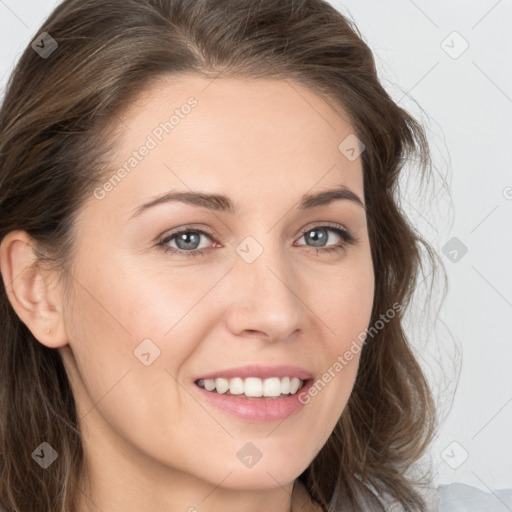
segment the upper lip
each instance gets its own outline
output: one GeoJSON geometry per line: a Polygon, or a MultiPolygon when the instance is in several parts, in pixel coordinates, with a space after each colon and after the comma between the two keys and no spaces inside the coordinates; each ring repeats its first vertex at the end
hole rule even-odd
{"type": "Polygon", "coordinates": [[[303,381],[313,378],[313,374],[305,369],[292,365],[265,365],[254,364],[238,367],[234,367],[216,371],[201,375],[194,380],[204,379],[229,378],[239,377],[244,379],[250,377],[256,377],[262,379],[273,377],[277,377],[281,378],[287,376],[292,377],[296,377],[303,381]]]}

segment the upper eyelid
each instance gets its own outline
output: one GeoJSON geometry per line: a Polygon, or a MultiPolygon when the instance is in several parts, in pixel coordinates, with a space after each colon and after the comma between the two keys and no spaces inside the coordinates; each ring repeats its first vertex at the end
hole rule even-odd
{"type": "Polygon", "coordinates": [[[157,238],[161,241],[169,240],[184,232],[197,232],[206,235],[212,239],[215,239],[215,235],[204,228],[185,227],[183,228],[178,228],[174,231],[166,233],[157,238]]]}
{"type": "Polygon", "coordinates": [[[337,229],[351,233],[350,232],[350,230],[341,224],[325,222],[324,223],[320,222],[316,222],[311,225],[308,224],[306,227],[301,229],[300,232],[300,236],[302,236],[307,232],[312,230],[316,228],[328,228],[336,230],[337,229]]]}

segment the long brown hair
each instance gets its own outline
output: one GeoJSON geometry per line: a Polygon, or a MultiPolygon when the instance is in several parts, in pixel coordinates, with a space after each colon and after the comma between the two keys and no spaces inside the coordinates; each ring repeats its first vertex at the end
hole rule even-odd
{"type": "MultiPolygon", "coordinates": [[[[37,33],[48,32],[59,47],[44,59],[30,45],[23,53],[9,81],[0,112],[0,240],[12,230],[23,229],[33,238],[38,256],[65,269],[72,255],[74,219],[83,201],[106,174],[101,161],[114,142],[110,135],[119,121],[119,112],[153,81],[163,76],[195,73],[212,78],[216,75],[283,78],[302,84],[346,110],[357,135],[366,148],[362,155],[365,200],[375,277],[375,293],[371,326],[390,308],[397,312],[375,335],[368,337],[362,350],[359,370],[351,397],[327,443],[299,478],[315,501],[331,512],[350,505],[355,510],[366,510],[369,503],[377,504],[375,496],[388,496],[408,510],[425,511],[425,504],[408,471],[426,450],[437,422],[430,389],[405,335],[402,322],[422,267],[421,245],[435,268],[435,253],[410,224],[397,204],[397,184],[405,163],[417,157],[416,173],[423,178],[432,169],[425,130],[412,116],[393,101],[378,80],[373,54],[350,21],[324,0],[64,0],[47,19],[37,33]]],[[[9,511],[74,511],[80,491],[80,476],[84,463],[80,432],[73,395],[58,351],[44,347],[18,318],[8,300],[4,287],[0,287],[0,505],[9,511]],[[32,461],[31,452],[44,440],[60,453],[48,472],[32,461]]]]}

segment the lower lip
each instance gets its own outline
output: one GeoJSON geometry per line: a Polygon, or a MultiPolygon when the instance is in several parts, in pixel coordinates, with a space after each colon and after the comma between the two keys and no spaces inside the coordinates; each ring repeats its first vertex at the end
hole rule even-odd
{"type": "Polygon", "coordinates": [[[285,396],[281,398],[242,398],[237,395],[229,395],[216,393],[215,391],[209,391],[194,384],[194,386],[202,397],[209,403],[220,409],[240,418],[253,421],[265,422],[280,421],[300,411],[304,405],[299,401],[299,397],[302,393],[307,392],[313,383],[313,379],[308,379],[298,392],[293,395],[285,396]]]}

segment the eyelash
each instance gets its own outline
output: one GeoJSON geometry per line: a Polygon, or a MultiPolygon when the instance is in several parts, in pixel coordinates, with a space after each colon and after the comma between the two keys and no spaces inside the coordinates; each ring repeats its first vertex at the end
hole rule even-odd
{"type": "MultiPolygon", "coordinates": [[[[189,251],[174,248],[167,245],[170,241],[181,234],[191,232],[204,235],[212,239],[212,234],[200,229],[187,227],[178,230],[167,235],[156,244],[166,253],[169,253],[177,255],[182,255],[190,257],[205,255],[208,249],[196,249],[189,251]]],[[[342,238],[343,242],[339,245],[317,248],[310,246],[314,251],[328,253],[342,250],[346,252],[346,246],[355,244],[358,240],[347,230],[338,224],[332,225],[319,225],[308,228],[302,231],[299,238],[302,238],[307,232],[325,228],[334,232],[342,238]]]]}

